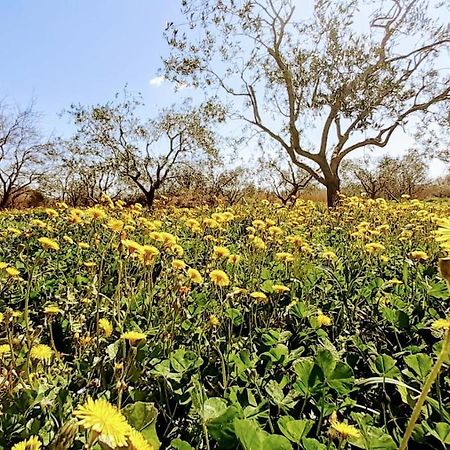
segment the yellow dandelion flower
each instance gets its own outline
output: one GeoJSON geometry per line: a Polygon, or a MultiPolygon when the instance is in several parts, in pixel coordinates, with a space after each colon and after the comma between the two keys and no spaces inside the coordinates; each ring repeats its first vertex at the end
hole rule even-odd
{"type": "Polygon", "coordinates": [[[211,315],[209,318],[209,323],[212,327],[216,327],[220,325],[220,321],[216,315],[211,315]]]}
{"type": "Polygon", "coordinates": [[[128,446],[129,450],[154,450],[154,447],[146,440],[142,434],[133,428],[131,428],[128,434],[128,439],[129,443],[128,446]]]}
{"type": "Polygon", "coordinates": [[[272,287],[273,291],[277,293],[281,293],[288,292],[290,289],[286,286],[279,284],[274,284],[272,287]]]}
{"type": "Polygon", "coordinates": [[[55,315],[59,313],[62,313],[62,310],[56,305],[50,305],[44,308],[44,313],[48,315],[55,315]]]}
{"type": "Polygon", "coordinates": [[[69,243],[70,244],[74,244],[74,240],[69,236],[68,235],[64,235],[63,238],[63,240],[69,243]]]}
{"type": "Polygon", "coordinates": [[[384,251],[385,250],[385,246],[380,243],[376,242],[372,242],[365,245],[365,247],[366,251],[370,254],[380,253],[384,251]]]}
{"type": "Polygon", "coordinates": [[[39,238],[38,241],[42,246],[45,250],[53,250],[57,251],[60,249],[59,245],[56,241],[46,237],[41,237],[43,238],[39,238]]]}
{"type": "Polygon", "coordinates": [[[42,445],[38,437],[34,436],[32,436],[27,440],[25,440],[20,442],[16,444],[12,447],[12,450],[40,450],[42,446],[42,445]]]}
{"type": "Polygon", "coordinates": [[[7,267],[5,270],[8,275],[13,278],[15,278],[19,276],[20,275],[20,271],[17,268],[13,267],[7,267]]]}
{"type": "Polygon", "coordinates": [[[98,207],[91,207],[86,210],[86,215],[90,217],[93,220],[100,220],[105,218],[106,216],[107,218],[107,214],[102,208],[98,207]]]}
{"type": "Polygon", "coordinates": [[[138,243],[133,240],[129,239],[125,239],[121,241],[121,242],[125,249],[127,249],[129,254],[137,253],[141,253],[142,255],[142,246],[138,243]]]}
{"type": "Polygon", "coordinates": [[[0,357],[4,355],[6,355],[11,353],[11,349],[9,344],[1,344],[0,347],[0,357]]]}
{"type": "Polygon", "coordinates": [[[414,260],[415,261],[424,261],[428,259],[429,257],[426,252],[422,251],[412,251],[409,255],[410,259],[414,260]]]}
{"type": "Polygon", "coordinates": [[[317,315],[316,318],[317,323],[319,327],[326,326],[331,326],[332,322],[331,318],[328,316],[324,314],[323,314],[321,310],[319,310],[317,315]]]}
{"type": "Polygon", "coordinates": [[[110,219],[106,226],[107,228],[116,233],[117,233],[121,232],[125,225],[123,221],[118,219],[110,219]]]}
{"type": "Polygon", "coordinates": [[[98,439],[102,442],[113,448],[120,447],[125,447],[127,444],[127,438],[130,431],[130,427],[125,418],[118,409],[105,400],[101,399],[93,400],[92,398],[88,398],[85,404],[78,406],[73,413],[78,420],[78,424],[88,430],[92,431],[98,435],[98,439]]]}
{"type": "Polygon", "coordinates": [[[334,261],[337,259],[337,255],[332,251],[325,251],[321,253],[321,257],[326,260],[329,261],[334,261]]]}
{"type": "Polygon", "coordinates": [[[35,344],[37,345],[33,345],[30,351],[30,358],[41,362],[48,362],[52,359],[53,355],[53,350],[48,346],[44,344],[35,344]]]}
{"type": "Polygon", "coordinates": [[[197,270],[193,268],[189,268],[187,271],[187,275],[191,281],[192,282],[196,284],[199,284],[203,283],[203,278],[198,270],[197,270]]]}
{"type": "Polygon", "coordinates": [[[442,329],[449,330],[450,328],[450,320],[448,319],[439,319],[435,321],[434,321],[432,325],[430,326],[434,329],[438,329],[436,330],[442,329]]]}
{"type": "Polygon", "coordinates": [[[257,291],[249,294],[250,296],[251,297],[259,301],[263,302],[267,301],[267,297],[265,293],[257,291]]]}
{"type": "Polygon", "coordinates": [[[6,262],[0,261],[0,270],[6,269],[8,266],[8,264],[6,262]]]}
{"type": "Polygon", "coordinates": [[[96,266],[96,263],[92,261],[85,261],[87,262],[83,262],[83,265],[87,268],[91,268],[96,266]]]}
{"type": "Polygon", "coordinates": [[[186,263],[182,260],[176,259],[172,261],[171,266],[173,269],[177,270],[181,270],[185,269],[186,265],[186,263]]]}
{"type": "Polygon", "coordinates": [[[90,245],[88,243],[84,242],[78,242],[78,244],[77,244],[80,249],[89,249],[90,247],[90,245]]]}
{"type": "Polygon", "coordinates": [[[340,422],[336,420],[331,423],[331,434],[345,440],[351,438],[356,439],[360,437],[360,432],[356,427],[345,422],[340,422]]]}
{"type": "Polygon", "coordinates": [[[141,332],[133,331],[124,332],[121,336],[122,339],[126,340],[132,345],[134,345],[139,342],[146,339],[146,334],[141,332]]]}
{"type": "Polygon", "coordinates": [[[160,253],[158,249],[156,247],[149,245],[143,245],[138,248],[139,256],[139,257],[143,264],[148,266],[149,265],[153,264],[157,257],[160,253]]]}
{"type": "Polygon", "coordinates": [[[213,250],[213,254],[214,258],[227,258],[231,254],[230,250],[225,247],[221,246],[215,246],[213,250]]]}
{"type": "Polygon", "coordinates": [[[227,262],[230,264],[235,265],[239,264],[240,260],[241,260],[241,256],[236,254],[232,254],[228,257],[227,262]]]}
{"type": "Polygon", "coordinates": [[[280,252],[275,254],[276,258],[276,259],[283,262],[290,262],[294,261],[294,257],[291,253],[285,252],[280,252]]]}
{"type": "Polygon", "coordinates": [[[224,271],[220,270],[212,270],[209,275],[214,284],[219,285],[217,286],[223,287],[227,286],[230,284],[230,280],[228,276],[224,271]]]}
{"type": "Polygon", "coordinates": [[[113,331],[113,327],[109,320],[105,318],[101,318],[98,322],[98,328],[103,332],[104,336],[108,338],[109,337],[111,336],[113,331]]]}

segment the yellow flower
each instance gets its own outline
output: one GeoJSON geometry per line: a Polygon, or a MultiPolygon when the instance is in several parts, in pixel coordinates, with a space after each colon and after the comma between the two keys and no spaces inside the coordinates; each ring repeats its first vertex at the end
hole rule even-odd
{"type": "Polygon", "coordinates": [[[214,284],[219,285],[217,286],[223,287],[227,286],[230,284],[230,280],[228,276],[224,271],[220,270],[212,270],[209,275],[214,284]]]}
{"type": "Polygon", "coordinates": [[[46,208],[45,211],[46,214],[52,217],[56,217],[55,218],[59,216],[59,213],[54,209],[50,208],[46,208]]]}
{"type": "Polygon", "coordinates": [[[159,254],[159,250],[156,247],[149,245],[138,246],[139,257],[143,264],[148,266],[149,265],[153,264],[156,258],[159,254]]]}
{"type": "Polygon", "coordinates": [[[125,418],[118,409],[105,400],[101,399],[93,400],[92,398],[88,398],[85,404],[78,406],[73,413],[78,420],[78,424],[84,428],[97,434],[100,441],[113,448],[120,447],[125,447],[127,444],[127,437],[130,432],[130,427],[125,418]]]}
{"type": "Polygon", "coordinates": [[[330,326],[332,323],[332,319],[321,312],[323,311],[319,310],[317,315],[316,318],[317,323],[319,327],[324,326],[330,326]]]}
{"type": "Polygon", "coordinates": [[[19,276],[20,275],[20,271],[17,268],[13,267],[7,267],[5,270],[6,272],[9,276],[14,278],[19,276]]]}
{"type": "Polygon", "coordinates": [[[231,254],[228,258],[227,260],[229,264],[235,265],[239,264],[240,260],[241,260],[241,256],[236,254],[231,254]]]}
{"type": "Polygon", "coordinates": [[[98,207],[92,207],[88,209],[87,208],[86,213],[87,215],[94,220],[99,220],[104,218],[107,217],[107,214],[102,208],[98,207]]]}
{"type": "Polygon", "coordinates": [[[33,436],[26,440],[22,441],[16,444],[12,447],[12,450],[40,450],[42,445],[38,437],[34,436],[33,436]]]}
{"type": "Polygon", "coordinates": [[[121,336],[122,339],[126,340],[132,345],[134,345],[140,341],[145,340],[146,338],[146,334],[141,332],[131,331],[130,331],[123,333],[121,336]]]}
{"type": "Polygon", "coordinates": [[[0,347],[0,358],[3,355],[9,354],[11,353],[11,349],[9,344],[1,344],[0,347]]]}
{"type": "Polygon", "coordinates": [[[83,262],[83,265],[87,268],[91,268],[96,266],[96,263],[92,261],[85,261],[87,262],[83,262]]]}
{"type": "Polygon", "coordinates": [[[55,315],[62,312],[62,311],[58,306],[54,305],[51,305],[44,308],[44,313],[50,315],[55,315]]]}
{"type": "Polygon", "coordinates": [[[109,320],[105,318],[101,318],[98,322],[98,327],[103,333],[107,338],[111,336],[113,331],[113,327],[109,320]]]}
{"type": "Polygon", "coordinates": [[[294,257],[291,253],[285,252],[280,252],[275,254],[277,260],[285,262],[290,262],[294,261],[294,257]]]}
{"type": "Polygon", "coordinates": [[[133,428],[131,428],[128,434],[129,447],[128,445],[129,450],[154,450],[154,447],[149,443],[146,440],[142,434],[133,428]]]}
{"type": "Polygon", "coordinates": [[[64,235],[63,238],[64,240],[70,244],[74,244],[74,240],[69,236],[68,235],[64,235]]]}
{"type": "Polygon", "coordinates": [[[441,246],[448,251],[450,251],[450,218],[445,218],[447,219],[439,219],[437,223],[438,223],[439,227],[437,231],[436,232],[437,237],[436,240],[441,243],[441,246]]]}
{"type": "Polygon", "coordinates": [[[373,242],[365,245],[365,247],[366,251],[370,254],[380,253],[385,250],[385,246],[377,242],[373,242]]]}
{"type": "Polygon", "coordinates": [[[6,262],[0,261],[0,270],[5,269],[9,266],[8,265],[6,262]]]}
{"type": "Polygon", "coordinates": [[[173,269],[178,270],[182,270],[186,267],[186,263],[184,261],[177,259],[176,259],[172,261],[171,266],[173,269]]]}
{"type": "Polygon", "coordinates": [[[220,325],[220,321],[216,315],[211,315],[209,318],[209,323],[212,327],[216,327],[220,325]]]}
{"type": "Polygon", "coordinates": [[[215,246],[213,252],[214,259],[215,258],[227,258],[229,255],[230,257],[230,251],[225,247],[219,246],[215,246]]]}
{"type": "Polygon", "coordinates": [[[267,248],[267,246],[264,241],[259,237],[257,236],[252,239],[252,245],[255,247],[260,250],[263,250],[267,248]]]}
{"type": "Polygon", "coordinates": [[[30,351],[30,355],[31,359],[34,359],[43,362],[49,362],[51,359],[53,355],[53,350],[48,346],[44,344],[35,344],[37,345],[33,345],[30,351]]]}
{"type": "Polygon", "coordinates": [[[47,229],[47,224],[43,221],[39,219],[33,219],[32,221],[31,219],[31,224],[34,226],[45,229],[46,227],[47,229]]]}
{"type": "Polygon", "coordinates": [[[107,224],[106,226],[112,231],[117,233],[121,232],[124,227],[125,223],[121,220],[115,219],[111,219],[107,224]]]}
{"type": "Polygon", "coordinates": [[[432,325],[430,326],[434,329],[442,329],[449,330],[450,328],[450,320],[446,319],[439,319],[435,321],[434,321],[432,325]]]}
{"type": "Polygon", "coordinates": [[[332,251],[325,251],[321,253],[321,257],[326,260],[331,261],[333,261],[337,259],[337,255],[332,251]]]}
{"type": "Polygon", "coordinates": [[[125,249],[127,249],[129,254],[137,253],[141,253],[142,255],[142,246],[138,243],[133,240],[129,239],[125,239],[121,241],[121,242],[125,249]]]}
{"type": "Polygon", "coordinates": [[[262,302],[265,302],[267,299],[267,295],[262,292],[257,291],[249,294],[250,296],[251,297],[262,302]]]}
{"type": "Polygon", "coordinates": [[[43,237],[38,239],[38,242],[42,245],[45,250],[53,250],[57,251],[60,249],[59,245],[56,241],[46,237],[43,237]]]}
{"type": "Polygon", "coordinates": [[[187,271],[187,274],[190,280],[194,283],[199,284],[203,283],[203,278],[198,270],[197,270],[193,268],[189,268],[187,271]]]}
{"type": "Polygon", "coordinates": [[[412,260],[417,261],[424,261],[428,259],[428,256],[426,252],[420,251],[412,251],[409,255],[412,260]]]}
{"type": "Polygon", "coordinates": [[[84,242],[78,242],[78,244],[77,244],[80,249],[89,249],[90,247],[90,245],[88,243],[84,242]]]}
{"type": "Polygon", "coordinates": [[[340,422],[336,420],[331,422],[331,431],[330,429],[331,434],[345,440],[351,438],[356,439],[360,437],[360,432],[356,427],[345,422],[340,422]]]}
{"type": "Polygon", "coordinates": [[[289,292],[287,291],[291,290],[286,286],[279,284],[274,284],[272,287],[273,291],[277,293],[289,292]]]}

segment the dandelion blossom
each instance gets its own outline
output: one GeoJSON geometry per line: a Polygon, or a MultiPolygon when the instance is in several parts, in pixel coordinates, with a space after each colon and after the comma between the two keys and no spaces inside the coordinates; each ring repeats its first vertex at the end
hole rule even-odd
{"type": "Polygon", "coordinates": [[[41,362],[49,362],[51,359],[53,355],[53,350],[48,346],[44,344],[39,344],[32,346],[32,347],[30,351],[30,358],[41,362]]]}
{"type": "Polygon", "coordinates": [[[40,450],[42,446],[42,445],[38,437],[34,436],[33,436],[26,440],[22,441],[16,444],[12,447],[12,450],[40,450]]]}
{"type": "Polygon", "coordinates": [[[56,241],[46,237],[41,237],[43,238],[39,238],[38,241],[42,246],[45,250],[53,250],[58,251],[60,248],[59,244],[56,241]]]}
{"type": "Polygon", "coordinates": [[[221,287],[224,287],[229,285],[230,284],[230,280],[228,276],[224,271],[220,270],[214,270],[210,272],[210,278],[213,282],[215,284],[221,287]]]}
{"type": "Polygon", "coordinates": [[[131,331],[130,331],[123,333],[121,336],[121,338],[128,341],[132,345],[134,345],[140,341],[146,339],[146,334],[141,332],[131,331]]]}
{"type": "Polygon", "coordinates": [[[187,271],[187,274],[189,278],[191,281],[192,282],[196,284],[200,284],[203,283],[203,278],[198,270],[197,270],[193,268],[189,268],[187,271]]]}
{"type": "Polygon", "coordinates": [[[142,434],[133,428],[131,428],[128,435],[129,445],[129,449],[132,450],[154,450],[154,447],[147,441],[146,440],[142,434]]]}
{"type": "Polygon", "coordinates": [[[127,444],[127,437],[130,431],[130,427],[125,418],[118,409],[105,400],[101,399],[94,400],[88,397],[86,403],[77,407],[73,414],[78,420],[78,424],[87,430],[91,430],[97,434],[100,441],[113,448],[120,447],[125,447],[127,444]]]}

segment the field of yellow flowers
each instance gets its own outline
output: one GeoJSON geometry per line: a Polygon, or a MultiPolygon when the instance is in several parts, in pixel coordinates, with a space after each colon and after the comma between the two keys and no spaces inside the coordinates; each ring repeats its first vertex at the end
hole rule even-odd
{"type": "Polygon", "coordinates": [[[446,449],[450,444],[450,379],[448,375],[449,293],[445,278],[450,279],[446,256],[450,249],[450,201],[424,202],[406,199],[398,203],[344,197],[341,207],[330,211],[320,204],[300,200],[290,209],[265,200],[231,208],[164,209],[149,213],[139,205],[127,207],[106,197],[95,207],[74,210],[63,203],[54,208],[0,213],[0,449],[127,449],[132,450],[165,449],[324,450],[357,448],[375,450],[397,450],[408,427],[410,449],[446,449]]]}

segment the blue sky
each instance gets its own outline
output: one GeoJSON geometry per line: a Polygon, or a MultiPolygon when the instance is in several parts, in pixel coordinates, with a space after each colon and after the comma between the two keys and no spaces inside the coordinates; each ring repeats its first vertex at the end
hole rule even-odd
{"type": "Polygon", "coordinates": [[[131,92],[142,92],[150,116],[160,107],[169,105],[186,93],[175,94],[168,85],[150,85],[149,80],[153,79],[162,65],[161,58],[168,50],[162,34],[168,20],[181,21],[177,0],[0,0],[0,15],[2,22],[0,29],[0,59],[2,66],[0,73],[0,98],[6,98],[10,104],[27,105],[33,97],[38,111],[43,112],[43,124],[47,131],[61,132],[68,129],[67,120],[61,120],[57,115],[73,103],[90,104],[107,101],[127,83],[131,92]]]}
{"type": "MultiPolygon", "coordinates": [[[[188,89],[175,93],[171,86],[158,78],[158,71],[162,66],[162,56],[167,55],[168,48],[163,37],[163,31],[167,21],[179,22],[184,21],[179,11],[180,0],[0,0],[0,15],[2,23],[0,30],[0,60],[2,64],[0,72],[0,98],[6,98],[9,103],[25,106],[34,98],[36,107],[42,114],[42,124],[46,134],[70,134],[71,128],[67,119],[58,116],[73,103],[80,103],[84,105],[106,102],[127,84],[130,92],[142,92],[148,117],[154,116],[160,108],[182,100],[186,96],[200,97],[201,93],[188,89]]],[[[402,133],[397,133],[390,144],[392,148],[404,150],[412,144],[412,138],[402,133]]],[[[444,168],[438,164],[432,163],[432,173],[437,176],[444,168]]],[[[237,123],[230,125],[236,131],[237,123]]]]}

